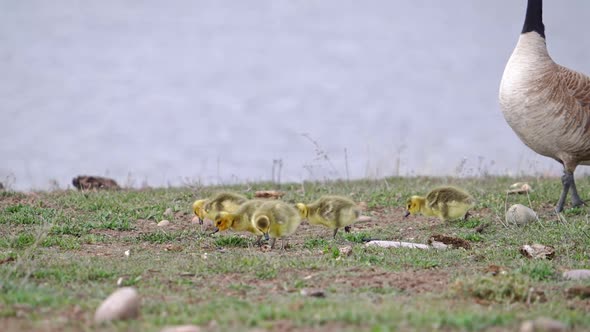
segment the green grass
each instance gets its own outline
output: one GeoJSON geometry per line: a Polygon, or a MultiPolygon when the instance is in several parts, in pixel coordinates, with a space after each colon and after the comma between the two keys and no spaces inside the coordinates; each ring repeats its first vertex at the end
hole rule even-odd
{"type": "MultiPolygon", "coordinates": [[[[158,331],[169,325],[195,324],[209,330],[403,331],[446,331],[517,330],[523,320],[544,316],[561,320],[574,331],[583,331],[590,323],[585,302],[565,299],[565,289],[579,283],[560,279],[561,271],[569,269],[590,268],[590,227],[587,207],[567,209],[560,220],[552,210],[560,191],[560,179],[526,179],[535,189],[529,196],[506,196],[505,190],[518,179],[486,177],[467,179],[418,177],[294,184],[283,184],[284,202],[310,202],[325,194],[345,195],[368,206],[364,214],[373,216],[373,222],[354,225],[351,234],[340,230],[335,240],[331,238],[332,230],[303,223],[284,251],[257,247],[253,235],[222,232],[214,234],[190,223],[192,216],[190,205],[196,198],[209,196],[220,190],[232,190],[251,197],[256,190],[275,189],[272,183],[258,183],[221,187],[205,187],[95,192],[58,191],[29,194],[0,191],[0,278],[0,324],[4,331],[31,330],[66,330],[158,331]],[[445,184],[459,185],[471,192],[478,202],[469,220],[444,223],[423,217],[402,218],[403,208],[408,196],[425,193],[432,187],[445,184]],[[116,289],[118,280],[121,286],[135,286],[142,297],[141,317],[100,328],[92,325],[92,315],[102,300],[116,289]],[[462,238],[471,242],[472,249],[425,250],[367,247],[363,244],[370,238],[425,243],[433,233],[462,238]],[[516,203],[530,206],[539,214],[539,222],[520,228],[501,224],[505,208],[516,203]],[[552,245],[557,253],[552,260],[530,260],[519,254],[520,245],[534,243],[552,245]],[[326,293],[325,299],[300,295],[303,288],[318,288],[326,293]],[[493,264],[507,272],[493,276],[488,271],[493,264]],[[164,219],[172,221],[169,227],[156,227],[154,223],[164,219]],[[343,254],[342,247],[352,247],[351,254],[343,254]],[[475,229],[482,224],[489,225],[479,232],[475,229]],[[163,216],[167,208],[175,214],[163,216]]],[[[590,182],[582,180],[577,183],[581,194],[590,192],[590,182]]]]}

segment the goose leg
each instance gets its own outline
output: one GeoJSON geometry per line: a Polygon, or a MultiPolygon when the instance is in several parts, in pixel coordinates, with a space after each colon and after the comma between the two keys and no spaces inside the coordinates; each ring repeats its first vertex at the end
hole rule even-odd
{"type": "Polygon", "coordinates": [[[276,239],[277,238],[272,238],[270,241],[270,248],[273,249],[275,245],[276,239]]]}
{"type": "Polygon", "coordinates": [[[586,203],[579,197],[575,183],[575,180],[572,172],[572,176],[570,189],[572,197],[571,196],[572,205],[575,207],[584,205],[586,203]]]}
{"type": "Polygon", "coordinates": [[[338,228],[335,228],[333,233],[333,237],[335,240],[336,236],[337,232],[338,232],[338,228]]]}
{"type": "Polygon", "coordinates": [[[564,173],[561,178],[562,182],[562,186],[563,186],[561,194],[556,207],[555,209],[558,213],[563,211],[563,207],[569,190],[573,181],[573,173],[564,170],[564,173]]]}
{"type": "Polygon", "coordinates": [[[464,221],[468,219],[471,215],[469,211],[467,211],[464,216],[463,219],[464,221]]]}

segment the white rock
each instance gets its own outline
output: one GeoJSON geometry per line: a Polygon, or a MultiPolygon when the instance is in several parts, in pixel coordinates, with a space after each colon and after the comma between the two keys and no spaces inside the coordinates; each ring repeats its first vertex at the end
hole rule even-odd
{"type": "Polygon", "coordinates": [[[510,224],[519,226],[523,226],[533,222],[537,220],[537,216],[535,212],[531,209],[521,204],[515,204],[510,207],[506,213],[506,221],[510,224]]]}
{"type": "Polygon", "coordinates": [[[533,320],[523,322],[520,328],[519,332],[559,332],[567,330],[567,326],[563,323],[559,321],[544,317],[540,317],[533,320]]]}
{"type": "Polygon", "coordinates": [[[96,323],[105,322],[115,320],[131,319],[137,317],[139,313],[140,299],[136,290],[132,287],[124,287],[117,290],[104,300],[98,308],[95,313],[94,319],[96,323]]]}
{"type": "Polygon", "coordinates": [[[578,270],[573,270],[565,271],[562,276],[566,279],[573,280],[581,280],[590,279],[590,270],[582,269],[578,270]]]}
{"type": "Polygon", "coordinates": [[[431,245],[434,249],[444,250],[448,248],[448,244],[447,246],[445,243],[437,241],[433,241],[432,240],[431,245]]]}
{"type": "Polygon", "coordinates": [[[200,327],[193,325],[183,325],[181,326],[177,326],[167,327],[161,330],[161,332],[199,332],[201,331],[200,327]]]}
{"type": "Polygon", "coordinates": [[[391,247],[396,248],[404,247],[405,248],[431,249],[430,248],[430,246],[424,244],[395,241],[387,241],[376,240],[365,243],[365,246],[375,246],[387,248],[391,247]]]}
{"type": "Polygon", "coordinates": [[[372,221],[372,217],[363,215],[362,215],[357,218],[356,222],[368,222],[372,221]]]}
{"type": "Polygon", "coordinates": [[[160,221],[157,225],[159,227],[165,227],[169,225],[170,223],[170,221],[168,220],[164,220],[160,221]]]}

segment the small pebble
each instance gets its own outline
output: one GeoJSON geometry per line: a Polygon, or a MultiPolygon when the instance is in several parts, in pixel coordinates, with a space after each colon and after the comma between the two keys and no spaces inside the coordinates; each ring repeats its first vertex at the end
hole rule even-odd
{"type": "Polygon", "coordinates": [[[167,327],[161,330],[161,332],[199,332],[201,331],[200,327],[193,325],[183,325],[181,326],[177,326],[167,327]]]}
{"type": "Polygon", "coordinates": [[[136,318],[139,314],[140,298],[134,287],[124,287],[118,289],[105,299],[98,308],[95,313],[94,320],[97,323],[105,322],[115,320],[120,320],[136,318]]]}
{"type": "Polygon", "coordinates": [[[214,222],[210,219],[207,218],[203,220],[203,222],[201,226],[201,230],[204,231],[213,230],[214,228],[213,223],[214,222]]]}
{"type": "Polygon", "coordinates": [[[170,223],[170,221],[168,220],[164,220],[160,221],[157,225],[159,227],[165,227],[169,225],[170,223]]]}
{"type": "Polygon", "coordinates": [[[540,317],[533,320],[523,322],[520,328],[519,332],[559,332],[567,330],[567,326],[563,323],[559,321],[552,319],[544,317],[540,317]]]}
{"type": "Polygon", "coordinates": [[[165,216],[169,217],[173,215],[173,211],[172,208],[167,208],[163,214],[165,216]]]}
{"type": "Polygon", "coordinates": [[[590,279],[590,270],[584,269],[581,269],[577,270],[573,270],[565,271],[562,275],[564,279],[573,280],[583,280],[590,279]]]}
{"type": "Polygon", "coordinates": [[[194,216],[191,221],[192,226],[193,225],[197,225],[201,224],[200,219],[199,217],[195,216],[194,216]]]}

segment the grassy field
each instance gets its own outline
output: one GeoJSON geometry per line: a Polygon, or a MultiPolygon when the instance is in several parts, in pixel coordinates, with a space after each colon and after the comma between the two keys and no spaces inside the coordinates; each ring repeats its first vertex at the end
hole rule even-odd
{"type": "MultiPolygon", "coordinates": [[[[516,179],[502,178],[457,179],[420,177],[347,182],[283,184],[285,202],[310,201],[326,193],[346,195],[368,206],[364,214],[372,216],[373,221],[354,225],[351,233],[340,232],[337,240],[331,240],[331,230],[302,224],[285,249],[269,251],[253,245],[254,237],[228,232],[211,235],[192,223],[191,201],[221,190],[232,190],[251,197],[256,189],[275,189],[272,184],[264,183],[225,187],[194,187],[103,192],[54,191],[34,193],[0,192],[0,325],[3,331],[77,331],[81,330],[157,331],[167,325],[197,324],[205,330],[260,331],[387,331],[434,330],[493,331],[516,330],[523,320],[544,316],[560,320],[576,331],[587,330],[590,325],[590,300],[567,297],[567,288],[577,285],[590,286],[590,282],[564,281],[560,275],[565,269],[590,268],[590,226],[586,207],[569,209],[559,216],[552,212],[561,188],[560,179],[527,179],[534,189],[530,195],[506,196],[506,190],[516,179]],[[427,192],[429,188],[442,184],[460,185],[470,191],[478,202],[469,220],[444,224],[435,219],[422,217],[403,218],[404,204],[409,195],[427,192]],[[103,326],[93,326],[93,313],[103,299],[116,289],[121,277],[121,284],[136,286],[143,300],[139,319],[103,326]],[[471,242],[472,249],[426,250],[365,247],[363,241],[370,238],[425,243],[433,233],[463,238],[471,242]],[[539,215],[541,221],[522,228],[506,226],[503,218],[506,207],[515,203],[531,206],[539,215]],[[531,260],[518,253],[520,245],[538,243],[555,246],[555,258],[551,260],[531,260]],[[306,297],[300,293],[306,287],[325,291],[325,298],[306,297]],[[168,218],[172,223],[166,228],[157,227],[156,222],[168,218]],[[339,249],[352,245],[352,255],[342,255],[339,249]],[[483,222],[488,224],[481,233],[476,230],[483,222]],[[170,207],[173,216],[163,216],[170,207]],[[507,272],[493,275],[499,269],[507,272]]],[[[582,198],[590,198],[590,181],[581,178],[577,183],[582,198]]]]}

